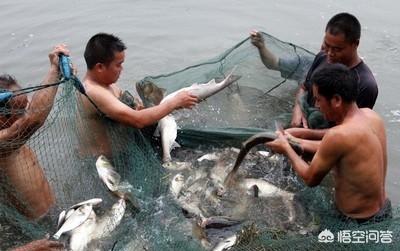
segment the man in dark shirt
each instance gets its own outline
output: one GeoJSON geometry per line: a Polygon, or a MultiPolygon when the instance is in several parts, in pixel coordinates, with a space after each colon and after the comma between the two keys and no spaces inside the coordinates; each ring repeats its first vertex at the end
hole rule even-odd
{"type": "MultiPolygon", "coordinates": [[[[315,103],[314,99],[312,95],[312,91],[310,79],[315,71],[329,64],[326,53],[320,52],[316,57],[306,77],[306,79],[303,85],[306,90],[307,90],[307,94],[302,98],[301,97],[299,101],[302,108],[302,111],[307,119],[307,123],[309,128],[324,128],[329,127],[329,123],[322,119],[321,113],[314,107],[315,103]]],[[[374,77],[371,71],[366,64],[361,60],[357,65],[349,69],[356,74],[359,91],[356,102],[359,107],[364,108],[368,108],[372,109],[376,101],[378,93],[378,88],[374,77]]]]}
{"type": "Polygon", "coordinates": [[[357,18],[350,14],[346,13],[339,13],[330,19],[325,30],[325,35],[322,47],[323,49],[315,58],[304,83],[299,89],[295,106],[293,110],[293,115],[291,124],[293,127],[316,128],[326,128],[330,126],[326,123],[323,123],[321,113],[314,108],[315,103],[313,96],[310,79],[315,71],[327,64],[336,63],[340,63],[345,65],[357,75],[359,93],[356,100],[357,105],[361,108],[367,107],[372,109],[375,103],[378,93],[378,89],[376,81],[371,71],[358,55],[357,50],[359,44],[361,32],[361,26],[357,18]]]}
{"type": "MultiPolygon", "coordinates": [[[[350,14],[346,13],[339,13],[332,17],[326,25],[324,40],[321,46],[321,50],[314,59],[303,83],[300,87],[296,96],[296,100],[292,115],[291,128],[285,130],[286,134],[301,145],[305,151],[314,153],[319,145],[320,141],[326,132],[326,128],[331,127],[334,123],[325,120],[318,108],[315,108],[315,103],[313,96],[310,79],[315,71],[328,64],[335,63],[340,63],[350,68],[350,70],[356,74],[359,92],[356,101],[359,108],[373,108],[378,94],[378,89],[376,81],[371,71],[358,55],[357,51],[361,34],[361,26],[357,18],[350,14]]],[[[261,33],[253,30],[250,34],[252,44],[256,46],[259,51],[262,61],[267,68],[280,71],[285,78],[287,69],[293,69],[299,62],[298,58],[278,58],[266,47],[261,33]]],[[[307,57],[300,61],[303,70],[309,65],[307,57]]],[[[301,77],[303,71],[296,74],[301,77]]],[[[296,78],[296,80],[301,80],[301,78],[296,78]]]]}
{"type": "Polygon", "coordinates": [[[361,59],[358,55],[357,50],[359,43],[361,31],[361,26],[357,18],[350,14],[346,13],[340,13],[331,18],[326,27],[324,40],[321,46],[321,50],[314,59],[307,57],[278,57],[271,52],[265,44],[264,39],[261,33],[255,30],[250,33],[251,42],[259,51],[261,60],[267,68],[280,71],[283,77],[301,81],[302,84],[298,92],[291,123],[291,127],[318,128],[325,128],[329,126],[319,111],[314,107],[314,103],[310,80],[313,73],[318,69],[327,64],[334,63],[341,63],[348,67],[358,75],[359,94],[357,98],[357,104],[360,108],[367,107],[372,109],[375,103],[378,93],[378,88],[374,77],[367,65],[361,59]]]}
{"type": "Polygon", "coordinates": [[[341,63],[348,67],[356,76],[358,91],[356,103],[359,108],[368,108],[372,109],[376,101],[378,93],[378,89],[376,81],[371,71],[358,55],[357,50],[359,44],[361,29],[360,23],[353,15],[346,13],[339,13],[331,18],[327,24],[321,52],[315,58],[304,83],[299,89],[297,95],[292,117],[291,128],[285,130],[286,135],[292,140],[296,141],[303,147],[304,151],[308,152],[312,154],[316,152],[326,131],[335,124],[335,122],[327,121],[323,116],[319,109],[315,107],[315,101],[313,97],[312,84],[310,80],[315,72],[327,65],[334,63],[341,63]]]}

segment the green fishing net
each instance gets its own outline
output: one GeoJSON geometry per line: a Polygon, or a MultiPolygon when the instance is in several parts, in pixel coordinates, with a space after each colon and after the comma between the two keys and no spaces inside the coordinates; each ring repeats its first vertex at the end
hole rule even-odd
{"type": "MultiPolygon", "coordinates": [[[[280,71],[270,70],[262,64],[257,50],[247,38],[215,58],[172,73],[147,77],[140,81],[150,81],[163,88],[169,93],[195,83],[206,83],[212,79],[221,80],[235,68],[233,74],[242,76],[239,80],[215,95],[200,103],[193,110],[177,110],[173,114],[179,127],[177,141],[182,146],[172,151],[172,161],[186,164],[191,167],[183,171],[169,170],[162,166],[160,140],[152,135],[154,127],[141,130],[127,127],[106,118],[101,118],[108,131],[103,136],[109,139],[109,146],[113,153],[110,160],[122,179],[133,185],[133,192],[139,201],[141,208],[138,212],[128,203],[122,222],[108,236],[92,241],[85,250],[208,250],[218,248],[230,237],[234,236],[236,241],[231,250],[399,250],[398,208],[393,210],[393,219],[377,223],[359,225],[341,220],[336,213],[333,202],[331,177],[327,177],[319,187],[307,188],[294,172],[285,158],[268,153],[262,146],[251,150],[240,167],[239,176],[247,178],[262,179],[294,195],[290,207],[282,197],[258,198],[248,194],[234,191],[222,200],[210,200],[206,192],[213,191],[209,178],[218,173],[219,168],[229,170],[233,165],[242,142],[256,133],[275,130],[275,121],[288,125],[296,91],[312,62],[314,55],[301,47],[281,41],[263,32],[264,40],[270,50],[280,58],[280,71]],[[186,215],[170,191],[171,181],[178,172],[185,175],[187,191],[195,184],[198,189],[192,193],[205,217],[216,216],[240,216],[241,223],[221,228],[199,228],[197,220],[186,215]],[[289,221],[291,209],[296,217],[289,221]],[[200,159],[207,154],[217,157],[200,159]]],[[[83,151],[85,144],[94,140],[94,135],[87,128],[82,106],[82,98],[71,83],[63,83],[60,87],[51,112],[44,125],[25,143],[34,153],[55,195],[56,204],[44,219],[30,220],[17,209],[18,205],[9,202],[9,195],[20,198],[5,174],[0,174],[0,250],[6,250],[55,233],[59,213],[76,203],[93,198],[102,198],[103,202],[96,206],[95,211],[98,217],[104,217],[117,200],[101,181],[96,170],[95,161],[100,156],[83,151]]],[[[28,174],[31,162],[18,157],[14,160],[25,166],[28,174]]],[[[0,157],[0,167],[8,164],[6,157],[0,157]]],[[[64,234],[60,240],[68,246],[68,234],[64,234]]],[[[131,84],[130,92],[135,93],[135,83],[131,84]]],[[[23,205],[25,201],[21,199],[17,202],[23,205]]]]}

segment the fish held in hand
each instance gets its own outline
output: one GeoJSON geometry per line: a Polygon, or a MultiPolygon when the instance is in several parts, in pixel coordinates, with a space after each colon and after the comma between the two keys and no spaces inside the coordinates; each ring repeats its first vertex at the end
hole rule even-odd
{"type": "MultiPolygon", "coordinates": [[[[262,132],[254,135],[249,138],[249,139],[242,143],[242,147],[235,162],[234,166],[230,172],[227,176],[224,182],[225,187],[226,186],[231,186],[234,181],[237,172],[240,165],[247,154],[250,150],[252,148],[257,145],[272,141],[276,139],[277,137],[276,133],[268,132],[262,132]]],[[[291,141],[289,141],[289,143],[296,153],[300,154],[304,153],[302,148],[298,143],[291,141]]]]}

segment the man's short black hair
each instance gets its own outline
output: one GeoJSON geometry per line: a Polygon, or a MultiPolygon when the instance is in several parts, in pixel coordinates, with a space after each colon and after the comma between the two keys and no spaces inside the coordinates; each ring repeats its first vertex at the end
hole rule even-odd
{"type": "Polygon", "coordinates": [[[356,101],[358,94],[358,83],[355,74],[351,72],[349,68],[342,64],[336,63],[334,64],[329,64],[319,69],[313,74],[311,78],[311,82],[318,88],[318,93],[323,96],[329,100],[335,95],[340,96],[344,102],[349,103],[356,101]]]}
{"type": "Polygon", "coordinates": [[[89,39],[85,49],[84,56],[86,63],[88,69],[92,69],[97,63],[101,63],[107,65],[113,61],[115,52],[123,52],[126,48],[125,44],[123,43],[121,39],[111,34],[103,33],[98,33],[89,39]]]}
{"type": "Polygon", "coordinates": [[[328,22],[326,26],[325,32],[328,32],[334,35],[343,34],[347,42],[354,43],[358,42],[361,36],[361,26],[358,20],[354,15],[347,13],[339,13],[332,17],[328,22]]]}

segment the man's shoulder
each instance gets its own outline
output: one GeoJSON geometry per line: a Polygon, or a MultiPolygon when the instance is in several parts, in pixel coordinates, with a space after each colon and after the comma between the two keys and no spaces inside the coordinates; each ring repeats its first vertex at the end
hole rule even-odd
{"type": "Polygon", "coordinates": [[[359,78],[359,81],[361,85],[376,86],[377,86],[377,83],[375,78],[371,70],[365,62],[361,61],[357,66],[352,69],[352,70],[356,72],[359,78]]]}
{"type": "Polygon", "coordinates": [[[383,120],[379,114],[373,110],[369,108],[360,108],[361,112],[369,119],[376,121],[379,121],[383,123],[383,120]]]}

